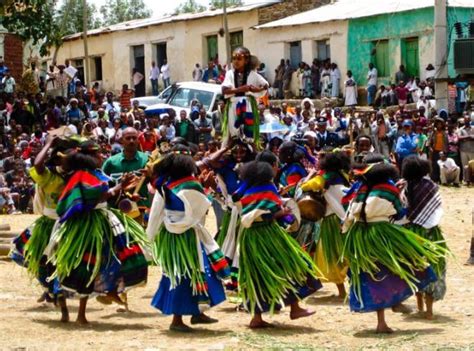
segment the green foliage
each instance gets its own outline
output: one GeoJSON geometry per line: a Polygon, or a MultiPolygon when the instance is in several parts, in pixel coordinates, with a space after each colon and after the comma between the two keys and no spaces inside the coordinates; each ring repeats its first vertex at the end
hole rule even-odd
{"type": "MultiPolygon", "coordinates": [[[[64,27],[62,33],[63,36],[82,32],[83,30],[83,0],[66,0],[58,10],[56,14],[55,19],[57,23],[61,23],[64,16],[67,11],[67,7],[69,6],[69,11],[67,19],[64,23],[64,27]],[[72,3],[68,4],[68,1],[72,3]]],[[[88,30],[97,28],[101,26],[101,20],[97,16],[97,10],[96,6],[89,1],[87,4],[87,18],[88,30]]]]}
{"type": "Polygon", "coordinates": [[[107,0],[106,4],[100,7],[100,12],[103,18],[103,25],[112,25],[118,23],[132,20],[137,19],[142,19],[150,17],[152,13],[150,9],[147,8],[142,0],[107,0]]]}
{"type": "Polygon", "coordinates": [[[206,10],[206,7],[197,3],[196,0],[186,0],[185,2],[178,6],[175,10],[175,14],[188,13],[195,13],[202,12],[206,10]]]}
{"type": "Polygon", "coordinates": [[[9,32],[17,34],[23,40],[32,40],[34,44],[42,43],[40,50],[41,55],[47,55],[51,47],[60,43],[61,39],[57,22],[53,20],[56,0],[8,0],[2,2],[0,6],[0,20],[2,24],[9,32]]]}
{"type": "MultiPolygon", "coordinates": [[[[236,7],[244,5],[243,1],[241,0],[226,0],[226,2],[227,8],[236,7]]],[[[210,8],[219,9],[223,8],[223,0],[211,0],[210,3],[210,8]]]]}

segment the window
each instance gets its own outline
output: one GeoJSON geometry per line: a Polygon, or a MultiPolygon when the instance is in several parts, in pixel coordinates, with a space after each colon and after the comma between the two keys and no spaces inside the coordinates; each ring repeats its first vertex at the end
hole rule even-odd
{"type": "Polygon", "coordinates": [[[77,69],[77,73],[76,75],[79,80],[83,83],[85,82],[84,65],[84,60],[82,59],[74,59],[72,65],[77,69]]]}
{"type": "Polygon", "coordinates": [[[419,47],[418,38],[417,37],[413,38],[408,38],[402,41],[402,62],[405,66],[407,74],[410,76],[419,77],[419,47]]]}
{"type": "Polygon", "coordinates": [[[236,32],[230,33],[230,40],[231,52],[233,52],[237,47],[242,46],[243,46],[243,31],[238,31],[236,32]]]}
{"type": "Polygon", "coordinates": [[[91,81],[101,81],[102,79],[102,57],[98,56],[97,57],[93,57],[91,60],[91,81]]]}
{"type": "Polygon", "coordinates": [[[388,40],[381,40],[379,41],[373,42],[374,53],[373,56],[373,62],[378,72],[379,77],[390,77],[389,54],[389,44],[388,40]]]}
{"type": "Polygon", "coordinates": [[[214,61],[218,55],[218,40],[217,35],[206,36],[207,52],[207,59],[206,63],[212,61],[214,61]]]}
{"type": "Polygon", "coordinates": [[[156,63],[158,67],[161,67],[163,65],[165,58],[167,61],[167,43],[165,42],[157,44],[156,45],[156,63]]]}
{"type": "Polygon", "coordinates": [[[209,91],[200,90],[185,88],[178,88],[175,93],[167,103],[172,106],[176,106],[182,108],[189,108],[193,99],[197,99],[204,106],[206,110],[208,110],[212,102],[214,94],[209,91]]]}
{"type": "Polygon", "coordinates": [[[323,61],[329,59],[331,55],[330,50],[330,44],[329,40],[320,40],[316,41],[316,56],[319,61],[323,61]]]}

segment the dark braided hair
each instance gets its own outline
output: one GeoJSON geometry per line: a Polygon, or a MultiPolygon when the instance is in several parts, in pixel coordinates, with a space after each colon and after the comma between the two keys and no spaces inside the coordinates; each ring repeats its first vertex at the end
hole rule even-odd
{"type": "Polygon", "coordinates": [[[160,177],[164,177],[172,180],[176,180],[191,176],[197,173],[197,168],[194,161],[192,157],[190,148],[180,144],[176,144],[171,150],[170,153],[166,154],[154,167],[153,172],[155,176],[160,177]]]}
{"type": "Polygon", "coordinates": [[[410,207],[414,205],[414,198],[413,200],[414,193],[413,189],[418,182],[420,182],[423,177],[431,173],[431,165],[429,161],[422,159],[416,155],[412,155],[405,158],[402,163],[402,176],[407,182],[407,196],[408,202],[410,207]]]}

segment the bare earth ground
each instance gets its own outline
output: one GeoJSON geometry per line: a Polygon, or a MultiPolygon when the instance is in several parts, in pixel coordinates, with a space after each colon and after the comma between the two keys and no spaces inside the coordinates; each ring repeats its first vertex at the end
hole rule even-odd
{"type": "MultiPolygon", "coordinates": [[[[449,245],[457,258],[449,261],[448,278],[448,292],[444,301],[435,304],[436,321],[426,321],[411,315],[406,316],[387,312],[387,320],[396,332],[388,336],[378,336],[373,331],[376,320],[375,314],[358,314],[350,313],[348,306],[334,300],[331,295],[336,293],[335,286],[328,285],[319,293],[305,301],[307,306],[318,311],[313,317],[290,322],[288,309],[267,319],[277,325],[276,329],[256,332],[247,328],[249,317],[246,313],[233,311],[237,305],[227,302],[211,311],[210,315],[219,319],[220,323],[199,329],[188,336],[167,331],[171,317],[163,316],[149,304],[159,282],[160,274],[156,267],[151,268],[148,285],[144,288],[135,289],[128,295],[132,313],[116,313],[116,306],[102,306],[94,300],[90,302],[88,310],[89,326],[81,327],[72,322],[66,325],[59,323],[59,313],[50,305],[37,304],[36,300],[41,292],[39,286],[26,275],[25,270],[10,262],[0,261],[0,348],[52,350],[61,349],[161,349],[166,348],[195,349],[278,348],[291,349],[328,348],[355,349],[365,348],[382,349],[424,349],[453,348],[474,349],[474,266],[463,266],[467,256],[472,229],[472,214],[474,203],[474,189],[460,188],[442,189],[445,213],[442,225],[449,245]]],[[[13,230],[20,230],[33,221],[34,215],[0,216],[0,223],[10,223],[13,230]]],[[[75,317],[78,301],[70,300],[71,317],[75,317]]],[[[210,216],[207,223],[209,229],[215,228],[214,219],[210,216]]],[[[415,301],[413,297],[406,302],[415,309],[415,301]]]]}

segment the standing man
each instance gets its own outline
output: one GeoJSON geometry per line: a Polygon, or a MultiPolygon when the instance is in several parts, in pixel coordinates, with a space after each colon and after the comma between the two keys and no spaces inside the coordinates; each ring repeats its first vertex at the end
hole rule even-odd
{"type": "Polygon", "coordinates": [[[395,81],[396,85],[399,85],[401,81],[406,82],[408,82],[408,76],[405,70],[404,64],[399,66],[399,70],[395,75],[395,81]]]}
{"type": "MultiPolygon", "coordinates": [[[[474,159],[474,129],[471,125],[471,119],[467,113],[465,113],[464,118],[464,125],[460,128],[458,132],[459,136],[460,152],[461,162],[463,167],[464,175],[464,179],[467,184],[469,184],[470,180],[468,177],[468,172],[466,171],[470,161],[474,159]]],[[[474,117],[474,112],[470,114],[473,119],[474,117]]]]}
{"type": "Polygon", "coordinates": [[[198,139],[199,143],[203,143],[207,144],[212,138],[211,134],[212,130],[212,122],[210,118],[207,118],[207,112],[205,108],[201,107],[199,111],[199,118],[194,121],[194,123],[198,131],[198,139]]]}
{"type": "Polygon", "coordinates": [[[416,155],[417,149],[417,137],[415,133],[413,133],[413,122],[407,120],[402,123],[403,129],[403,134],[398,137],[396,145],[396,150],[395,150],[397,157],[398,164],[401,166],[403,159],[411,155],[416,155]]]}
{"type": "Polygon", "coordinates": [[[58,65],[57,67],[59,71],[56,75],[55,77],[56,87],[58,90],[59,95],[63,97],[68,97],[68,88],[69,76],[64,72],[65,66],[63,65],[58,65]]]}
{"type": "Polygon", "coordinates": [[[165,90],[170,84],[170,69],[166,59],[163,60],[163,64],[161,67],[161,71],[164,88],[165,90]]]}
{"type": "Polygon", "coordinates": [[[7,68],[4,72],[4,76],[1,81],[2,87],[3,87],[3,91],[8,94],[12,94],[15,92],[16,84],[15,80],[11,75],[9,70],[7,68]]]}
{"type": "Polygon", "coordinates": [[[139,97],[145,95],[145,84],[140,84],[143,80],[144,79],[144,75],[135,68],[133,68],[132,73],[132,81],[134,86],[135,96],[139,97]]]}
{"type": "Polygon", "coordinates": [[[196,63],[195,67],[192,73],[193,81],[201,81],[203,76],[203,70],[201,68],[199,63],[196,63]]]}
{"type": "Polygon", "coordinates": [[[4,91],[3,90],[3,86],[2,81],[5,75],[5,72],[8,71],[8,67],[4,64],[3,56],[0,56],[0,92],[4,91]]]}
{"type": "Polygon", "coordinates": [[[154,61],[152,61],[151,66],[152,64],[150,71],[150,78],[152,89],[152,95],[157,96],[159,93],[158,80],[160,73],[160,69],[156,66],[156,62],[154,61]]]}
{"type": "Polygon", "coordinates": [[[368,94],[367,99],[369,107],[370,106],[374,105],[375,101],[375,97],[377,89],[377,83],[378,73],[373,63],[369,63],[369,69],[367,77],[368,82],[367,83],[367,90],[368,94]]]}
{"type": "Polygon", "coordinates": [[[334,133],[327,130],[327,118],[320,116],[317,120],[317,129],[316,133],[318,141],[318,145],[320,149],[324,150],[337,147],[339,143],[338,135],[334,133]]]}

